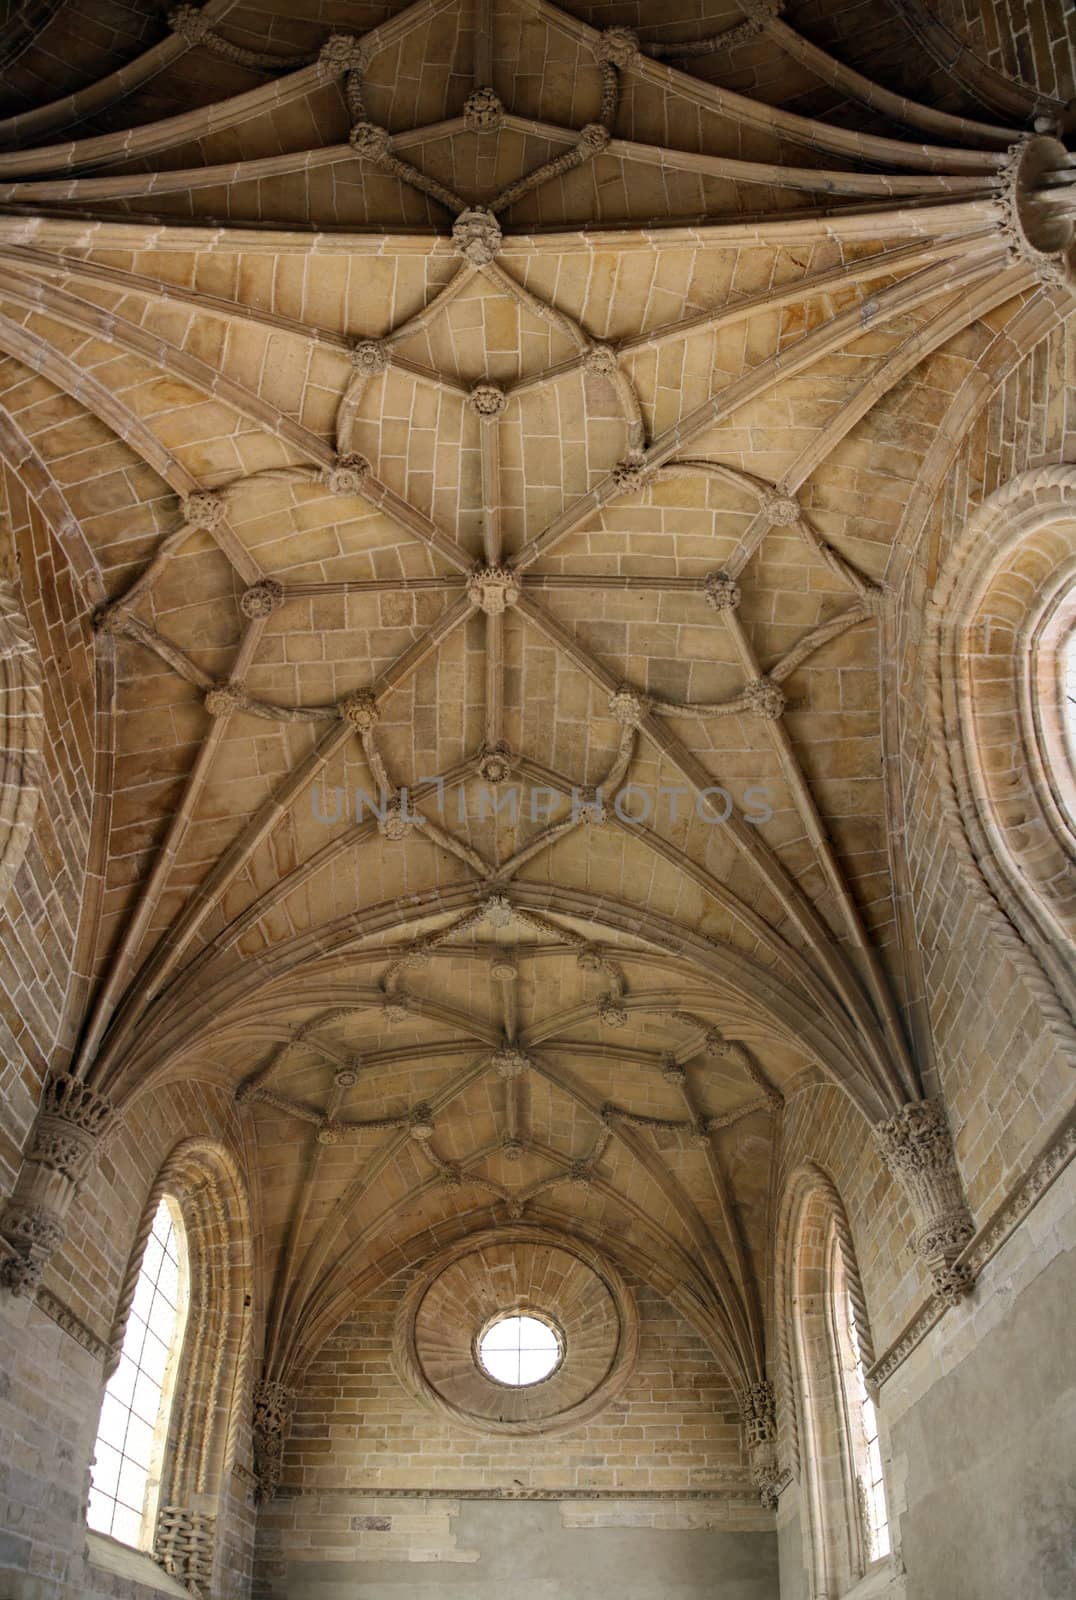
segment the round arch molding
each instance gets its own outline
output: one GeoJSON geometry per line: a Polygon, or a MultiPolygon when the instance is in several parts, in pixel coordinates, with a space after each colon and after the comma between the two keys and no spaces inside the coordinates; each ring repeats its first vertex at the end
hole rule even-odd
{"type": "Polygon", "coordinates": [[[591,1245],[546,1226],[488,1229],[465,1238],[437,1256],[410,1286],[399,1307],[393,1337],[393,1362],[401,1382],[422,1403],[471,1431],[522,1437],[574,1428],[620,1396],[634,1371],[639,1349],[639,1316],[632,1293],[619,1271],[591,1245]],[[473,1336],[493,1314],[530,1310],[551,1318],[564,1335],[563,1359],[553,1375],[533,1386],[509,1391],[485,1375],[472,1355],[473,1336]]]}
{"type": "Polygon", "coordinates": [[[929,714],[944,804],[964,869],[1012,955],[1032,956],[1038,968],[1036,987],[1047,1011],[1076,1017],[1076,977],[1071,952],[1076,926],[1076,777],[1064,725],[1062,653],[1076,626],[1076,467],[1059,464],[1019,474],[987,498],[968,522],[938,577],[928,610],[929,714]]]}

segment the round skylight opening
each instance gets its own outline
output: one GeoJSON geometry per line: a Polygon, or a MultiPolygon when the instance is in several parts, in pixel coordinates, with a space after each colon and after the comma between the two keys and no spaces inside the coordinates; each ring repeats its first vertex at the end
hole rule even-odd
{"type": "Polygon", "coordinates": [[[560,1367],[564,1354],[563,1336],[551,1321],[534,1313],[509,1312],[500,1314],[487,1324],[477,1340],[477,1356],[480,1367],[488,1377],[505,1386],[521,1388],[538,1384],[552,1375],[560,1367]]]}

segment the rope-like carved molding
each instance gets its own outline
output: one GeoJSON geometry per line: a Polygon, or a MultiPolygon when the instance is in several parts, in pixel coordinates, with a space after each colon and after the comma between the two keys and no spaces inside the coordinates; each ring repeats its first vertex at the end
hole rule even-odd
{"type": "Polygon", "coordinates": [[[785,1188],[775,1242],[777,1359],[783,1410],[788,1419],[792,1476],[800,1471],[800,1448],[791,1347],[790,1323],[794,1290],[791,1280],[795,1228],[804,1205],[812,1193],[820,1196],[833,1223],[845,1271],[845,1281],[854,1310],[864,1368],[870,1370],[874,1361],[874,1348],[867,1305],[849,1220],[839,1190],[828,1172],[815,1161],[806,1161],[789,1176],[785,1188]]]}
{"type": "Polygon", "coordinates": [[[22,610],[15,583],[0,577],[0,902],[7,896],[29,844],[39,800],[45,729],[41,670],[33,632],[22,610]]]}
{"type": "Polygon", "coordinates": [[[1064,506],[1076,510],[1076,466],[1059,465],[1035,469],[1009,480],[973,513],[945,562],[928,603],[925,657],[926,707],[936,764],[936,781],[949,836],[974,899],[997,942],[1025,982],[1058,1044],[1076,1061],[1076,1033],[1072,1007],[1058,987],[1049,950],[1012,895],[1004,904],[990,845],[978,821],[976,802],[963,752],[963,732],[954,720],[954,657],[969,607],[967,592],[1022,529],[1028,533],[1064,506]]]}
{"type": "MultiPolygon", "coordinates": [[[[1076,1155],[1076,1114],[1075,1110],[1068,1117],[1025,1175],[963,1250],[959,1259],[976,1278],[985,1266],[1003,1247],[1076,1155]]],[[[942,1297],[934,1294],[920,1306],[893,1343],[867,1371],[867,1382],[875,1392],[897,1371],[943,1317],[951,1304],[942,1297]]]]}
{"type": "Polygon", "coordinates": [[[405,1388],[423,1404],[472,1432],[524,1438],[570,1429],[589,1419],[619,1396],[631,1378],[638,1357],[640,1330],[638,1311],[629,1288],[616,1267],[584,1241],[544,1225],[522,1224],[504,1229],[487,1229],[469,1236],[436,1257],[409,1287],[399,1306],[394,1326],[391,1355],[396,1373],[405,1388]],[[615,1350],[604,1374],[585,1397],[554,1413],[520,1420],[506,1420],[474,1414],[447,1398],[432,1384],[423,1367],[416,1334],[416,1322],[425,1297],[443,1273],[466,1258],[491,1247],[501,1248],[514,1245],[546,1247],[565,1253],[590,1269],[609,1295],[618,1325],[615,1350]]]}

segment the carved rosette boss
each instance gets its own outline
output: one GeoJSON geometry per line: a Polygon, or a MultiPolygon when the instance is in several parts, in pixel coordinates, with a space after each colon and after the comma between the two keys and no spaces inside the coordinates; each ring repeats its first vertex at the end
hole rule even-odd
{"type": "Polygon", "coordinates": [[[112,1117],[112,1105],[77,1078],[67,1074],[56,1074],[48,1080],[18,1178],[0,1219],[0,1232],[14,1252],[0,1264],[0,1283],[16,1295],[32,1293],[50,1256],[64,1241],[68,1211],[112,1117]]]}
{"type": "Polygon", "coordinates": [[[901,1184],[911,1204],[916,1225],[915,1248],[929,1269],[936,1294],[949,1305],[955,1303],[973,1286],[971,1268],[956,1261],[974,1231],[961,1184],[950,1133],[943,1106],[936,1098],[906,1104],[892,1117],[875,1127],[875,1136],[883,1159],[901,1184]]]}

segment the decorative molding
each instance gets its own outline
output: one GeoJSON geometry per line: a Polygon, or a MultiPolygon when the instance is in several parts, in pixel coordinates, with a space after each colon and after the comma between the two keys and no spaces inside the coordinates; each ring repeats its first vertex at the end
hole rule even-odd
{"type": "MultiPolygon", "coordinates": [[[[695,1502],[719,1500],[758,1508],[757,1490],[738,1472],[728,1468],[730,1481],[727,1486],[704,1489],[671,1489],[667,1490],[503,1487],[485,1489],[437,1487],[422,1488],[342,1485],[321,1485],[313,1489],[282,1488],[276,1497],[282,1502],[327,1495],[342,1495],[364,1499],[503,1501],[540,1501],[549,1502],[602,1501],[660,1502],[683,1501],[695,1502]]],[[[711,1469],[714,1476],[723,1475],[722,1469],[711,1469]]]]}
{"type": "MultiPolygon", "coordinates": [[[[1076,1114],[1075,1110],[1068,1117],[1025,1175],[961,1252],[957,1264],[966,1266],[971,1280],[976,1279],[987,1263],[997,1254],[1076,1155],[1076,1114]]],[[[876,1391],[896,1372],[942,1318],[953,1302],[940,1295],[934,1295],[920,1306],[895,1340],[866,1373],[868,1384],[876,1391]]]]}
{"type": "Polygon", "coordinates": [[[63,1300],[49,1290],[39,1285],[34,1296],[37,1307],[53,1321],[78,1344],[103,1364],[109,1356],[109,1342],[98,1335],[71,1310],[63,1300]]]}
{"type": "Polygon", "coordinates": [[[915,1248],[929,1267],[937,1295],[952,1303],[970,1290],[974,1279],[968,1262],[958,1259],[974,1230],[964,1195],[944,1106],[939,1098],[906,1103],[898,1113],[874,1127],[873,1132],[882,1158],[905,1190],[916,1220],[915,1248]]]}

